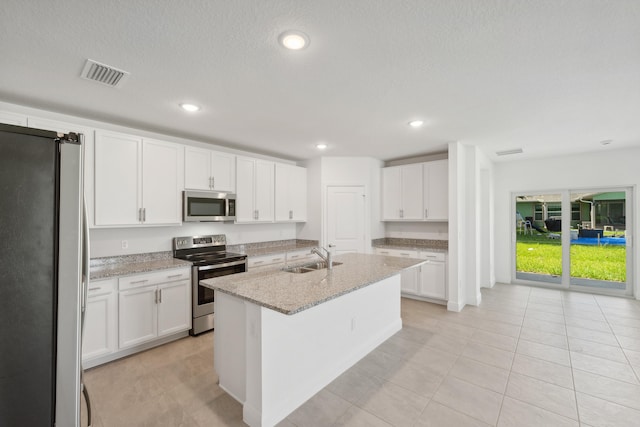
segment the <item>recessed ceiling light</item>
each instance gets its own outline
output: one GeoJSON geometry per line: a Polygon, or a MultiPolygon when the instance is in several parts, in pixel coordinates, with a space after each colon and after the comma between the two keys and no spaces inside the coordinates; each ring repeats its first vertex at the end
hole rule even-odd
{"type": "Polygon", "coordinates": [[[200,107],[196,105],[187,103],[182,103],[181,102],[180,107],[186,111],[191,112],[196,112],[200,110],[200,107]]]}
{"type": "Polygon", "coordinates": [[[300,50],[308,46],[310,42],[309,37],[305,33],[298,31],[292,30],[283,32],[278,39],[281,45],[288,49],[293,50],[300,50]]]}
{"type": "Polygon", "coordinates": [[[408,125],[414,128],[418,128],[422,126],[424,123],[424,121],[422,120],[414,120],[409,122],[408,121],[408,125]]]}
{"type": "Polygon", "coordinates": [[[321,143],[316,145],[316,148],[320,150],[323,150],[327,148],[327,144],[321,143]]]}
{"type": "Polygon", "coordinates": [[[604,140],[600,141],[600,144],[604,146],[609,145],[613,142],[610,138],[609,140],[604,140]]]}

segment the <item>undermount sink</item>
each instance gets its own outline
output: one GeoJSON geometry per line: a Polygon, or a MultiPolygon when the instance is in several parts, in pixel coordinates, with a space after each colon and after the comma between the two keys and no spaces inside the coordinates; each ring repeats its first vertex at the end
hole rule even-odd
{"type": "MultiPolygon", "coordinates": [[[[324,261],[317,262],[309,263],[302,265],[283,268],[283,272],[284,271],[292,273],[300,274],[327,268],[327,263],[324,261]]],[[[340,262],[332,262],[333,266],[337,266],[343,264],[340,262]]]]}

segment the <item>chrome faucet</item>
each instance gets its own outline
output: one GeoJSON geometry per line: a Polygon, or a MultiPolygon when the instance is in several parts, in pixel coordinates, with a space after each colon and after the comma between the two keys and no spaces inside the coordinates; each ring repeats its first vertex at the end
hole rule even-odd
{"type": "MultiPolygon", "coordinates": [[[[318,255],[321,258],[326,262],[328,270],[332,270],[333,265],[332,258],[332,253],[330,249],[329,250],[325,248],[321,247],[316,247],[311,250],[311,253],[318,255]],[[326,254],[326,256],[320,251],[324,250],[326,254]]],[[[333,245],[329,245],[329,248],[333,247],[333,245]]]]}

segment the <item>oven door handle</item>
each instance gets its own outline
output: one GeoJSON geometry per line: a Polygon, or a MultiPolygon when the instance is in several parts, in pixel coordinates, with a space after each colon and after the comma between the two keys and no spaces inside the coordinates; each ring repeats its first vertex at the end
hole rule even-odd
{"type": "Polygon", "coordinates": [[[203,271],[216,269],[234,266],[245,264],[246,264],[246,260],[241,260],[243,261],[226,262],[228,263],[217,264],[204,266],[199,266],[197,267],[198,271],[203,271]]]}

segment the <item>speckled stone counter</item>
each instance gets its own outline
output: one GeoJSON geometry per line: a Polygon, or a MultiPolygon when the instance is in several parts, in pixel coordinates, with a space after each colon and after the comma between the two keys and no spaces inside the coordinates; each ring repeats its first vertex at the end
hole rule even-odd
{"type": "Polygon", "coordinates": [[[244,254],[251,256],[258,256],[276,254],[310,249],[318,246],[318,241],[313,240],[291,239],[290,240],[262,242],[242,244],[227,245],[227,251],[244,254]]]}
{"type": "Polygon", "coordinates": [[[419,239],[391,238],[372,239],[372,247],[377,248],[390,249],[437,252],[442,253],[448,253],[448,240],[419,239]]]}
{"type": "Polygon", "coordinates": [[[200,282],[203,286],[234,296],[288,315],[294,314],[397,274],[402,270],[424,262],[423,260],[353,253],[336,256],[333,261],[344,263],[333,267],[332,272],[325,269],[299,274],[282,271],[280,266],[204,280],[200,282]]]}
{"type": "Polygon", "coordinates": [[[125,276],[133,274],[148,272],[159,270],[168,269],[190,267],[190,262],[173,258],[172,252],[168,251],[166,252],[158,252],[119,256],[96,258],[90,260],[90,280],[95,280],[107,278],[125,276]]]}

